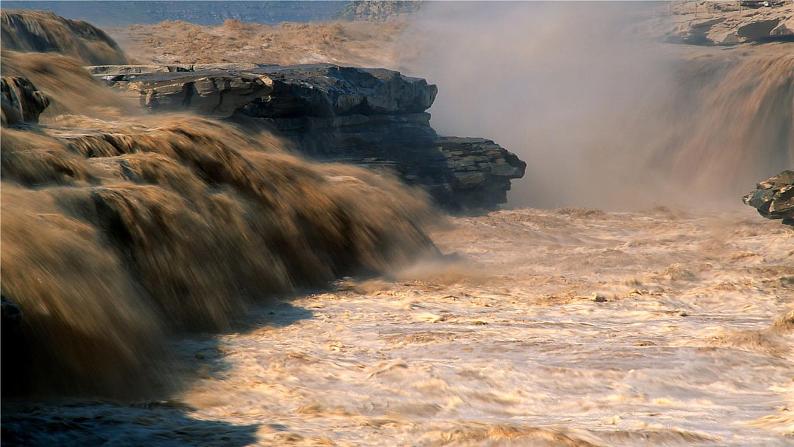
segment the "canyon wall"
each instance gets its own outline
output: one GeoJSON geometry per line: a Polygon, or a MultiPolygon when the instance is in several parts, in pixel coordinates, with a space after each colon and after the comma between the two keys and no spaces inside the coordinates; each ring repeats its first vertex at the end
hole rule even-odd
{"type": "Polygon", "coordinates": [[[294,143],[298,151],[315,159],[350,163],[394,172],[406,183],[423,187],[446,209],[490,208],[505,202],[511,179],[522,178],[526,164],[516,156],[492,141],[482,138],[439,137],[430,125],[430,115],[426,112],[435,99],[437,88],[422,79],[404,76],[394,70],[368,69],[322,64],[286,66],[247,64],[197,64],[193,65],[96,66],[87,69],[98,78],[139,100],[142,106],[151,111],[187,111],[231,120],[244,125],[253,121],[266,124],[294,143]]]}

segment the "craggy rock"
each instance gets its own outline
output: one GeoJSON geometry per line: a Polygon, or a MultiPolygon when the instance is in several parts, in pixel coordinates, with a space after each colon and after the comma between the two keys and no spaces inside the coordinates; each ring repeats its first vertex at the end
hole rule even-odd
{"type": "Polygon", "coordinates": [[[733,45],[747,42],[794,41],[794,3],[779,1],[769,1],[770,6],[760,6],[765,2],[747,2],[743,5],[732,2],[701,2],[697,3],[683,2],[673,7],[673,18],[674,28],[666,34],[669,41],[700,45],[733,45]]]}
{"type": "MultiPolygon", "coordinates": [[[[130,94],[139,98],[142,106],[151,110],[162,111],[171,111],[188,110],[208,116],[228,117],[243,106],[258,98],[272,94],[272,83],[268,77],[248,72],[221,71],[215,70],[201,70],[197,71],[183,71],[103,75],[108,83],[121,88],[130,94]]],[[[133,68],[127,67],[124,71],[131,71],[133,68]]]]}
{"type": "Polygon", "coordinates": [[[781,219],[784,224],[790,225],[794,226],[794,170],[787,170],[775,176],[758,183],[755,191],[743,197],[744,203],[756,208],[761,215],[769,219],[781,219]]]}
{"type": "Polygon", "coordinates": [[[416,13],[421,8],[422,1],[418,0],[400,1],[364,0],[356,0],[348,3],[344,10],[340,13],[339,17],[346,20],[369,21],[383,21],[395,18],[401,15],[416,13]]]}
{"type": "Polygon", "coordinates": [[[452,188],[465,198],[464,202],[470,206],[487,207],[496,199],[499,203],[506,202],[506,191],[510,190],[510,180],[521,178],[525,174],[526,163],[516,156],[490,140],[478,138],[441,137],[435,142],[447,159],[447,164],[451,168],[453,177],[452,188]]]}
{"type": "Polygon", "coordinates": [[[66,19],[50,12],[25,10],[3,10],[2,15],[2,49],[30,52],[55,52],[74,57],[88,64],[122,64],[127,63],[125,55],[115,42],[103,31],[85,22],[66,19]]]}
{"type": "MultiPolygon", "coordinates": [[[[103,79],[110,85],[135,92],[143,96],[170,96],[169,101],[157,101],[145,105],[152,110],[181,108],[201,113],[207,111],[186,100],[187,96],[180,96],[183,91],[190,92],[189,86],[201,79],[220,79],[227,83],[240,79],[243,83],[252,79],[259,79],[270,88],[253,93],[249,100],[245,101],[245,114],[262,118],[283,118],[299,116],[315,116],[326,117],[355,114],[390,114],[422,112],[431,106],[438,88],[422,79],[406,77],[397,72],[383,69],[364,69],[323,64],[288,66],[241,64],[200,64],[192,65],[93,66],[87,69],[94,75],[103,79]]],[[[237,110],[227,106],[228,116],[237,110]]]]}
{"type": "Polygon", "coordinates": [[[438,89],[423,79],[408,77],[392,70],[343,67],[327,64],[285,66],[242,64],[192,65],[101,66],[87,67],[90,72],[110,85],[140,98],[143,105],[153,111],[184,110],[227,118],[241,123],[264,122],[295,143],[296,148],[313,158],[357,164],[396,173],[407,183],[422,186],[441,204],[451,209],[489,208],[506,201],[506,191],[510,189],[510,180],[523,176],[525,165],[518,157],[489,140],[474,138],[439,137],[429,124],[430,116],[426,111],[432,105],[438,89]]]}
{"type": "Polygon", "coordinates": [[[37,123],[39,116],[49,104],[48,97],[38,90],[27,78],[12,76],[4,76],[0,82],[0,97],[2,104],[2,125],[13,125],[23,123],[37,123]]]}

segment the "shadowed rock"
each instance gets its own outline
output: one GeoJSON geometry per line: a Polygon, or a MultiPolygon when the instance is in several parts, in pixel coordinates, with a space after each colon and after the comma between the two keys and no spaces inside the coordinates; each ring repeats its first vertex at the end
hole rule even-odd
{"type": "Polygon", "coordinates": [[[2,116],[1,120],[3,125],[13,125],[21,123],[34,123],[38,122],[39,115],[44,111],[49,104],[48,97],[41,92],[29,81],[25,78],[13,76],[4,76],[0,82],[0,87],[2,106],[2,116]]]}
{"type": "Polygon", "coordinates": [[[297,149],[313,158],[350,163],[396,172],[406,183],[422,186],[441,204],[449,209],[490,208],[505,202],[511,179],[523,177],[525,162],[492,141],[478,138],[439,137],[429,124],[430,115],[424,111],[431,107],[438,91],[437,87],[420,78],[407,77],[393,70],[344,67],[328,64],[284,66],[245,64],[200,64],[194,65],[150,65],[98,66],[88,67],[89,72],[109,85],[138,98],[143,106],[152,111],[184,110],[226,118],[245,124],[260,122],[274,128],[294,143],[297,149]]]}
{"type": "Polygon", "coordinates": [[[790,225],[794,226],[794,171],[790,170],[786,170],[776,176],[767,179],[757,184],[756,190],[747,195],[743,199],[744,203],[756,208],[761,215],[769,219],[781,219],[784,224],[790,225]]]}
{"type": "MultiPolygon", "coordinates": [[[[89,72],[105,80],[109,85],[130,91],[143,97],[169,97],[168,101],[154,101],[145,105],[152,110],[171,110],[180,108],[201,113],[207,112],[189,101],[190,84],[207,83],[206,79],[215,79],[234,84],[236,80],[239,85],[232,85],[231,92],[251,81],[259,79],[270,88],[257,90],[238,105],[247,105],[242,113],[259,118],[282,118],[300,116],[316,116],[325,117],[355,114],[390,114],[422,112],[431,106],[438,88],[422,79],[403,76],[398,72],[382,69],[364,69],[323,64],[288,66],[241,64],[202,64],[198,65],[174,65],[102,66],[88,67],[89,72]]],[[[228,116],[237,110],[227,106],[228,116]]]]}
{"type": "Polygon", "coordinates": [[[490,140],[478,138],[440,137],[436,142],[446,159],[453,176],[452,187],[469,207],[490,207],[494,201],[501,203],[506,201],[506,191],[510,190],[510,180],[521,178],[525,174],[526,163],[516,156],[490,140]]]}

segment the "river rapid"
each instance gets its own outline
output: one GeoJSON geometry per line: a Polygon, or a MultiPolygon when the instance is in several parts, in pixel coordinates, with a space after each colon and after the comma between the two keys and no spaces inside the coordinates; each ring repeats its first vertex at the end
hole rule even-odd
{"type": "Polygon", "coordinates": [[[582,209],[521,209],[497,211],[483,216],[450,218],[431,235],[445,255],[378,279],[342,279],[329,291],[301,294],[290,300],[254,309],[234,330],[218,336],[192,336],[173,342],[186,368],[199,374],[179,395],[131,405],[108,402],[64,401],[44,404],[3,402],[12,415],[3,419],[3,440],[22,444],[203,445],[621,445],[790,445],[794,435],[794,354],[794,315],[790,314],[794,287],[794,233],[790,228],[761,219],[748,208],[716,214],[658,208],[642,212],[606,212],[582,209]]]}

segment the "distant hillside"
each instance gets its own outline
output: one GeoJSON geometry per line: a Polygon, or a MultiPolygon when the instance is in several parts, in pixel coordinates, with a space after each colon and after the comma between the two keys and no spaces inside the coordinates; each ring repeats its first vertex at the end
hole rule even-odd
{"type": "Polygon", "coordinates": [[[322,21],[337,18],[348,2],[340,1],[108,1],[3,1],[3,8],[47,10],[64,17],[88,21],[98,26],[123,26],[133,24],[151,24],[169,20],[180,20],[203,25],[219,25],[229,18],[245,22],[266,23],[322,21]]]}
{"type": "Polygon", "coordinates": [[[418,0],[396,1],[370,0],[355,0],[349,2],[340,15],[340,18],[350,20],[379,21],[383,21],[399,15],[414,13],[418,11],[422,2],[418,0]]]}

